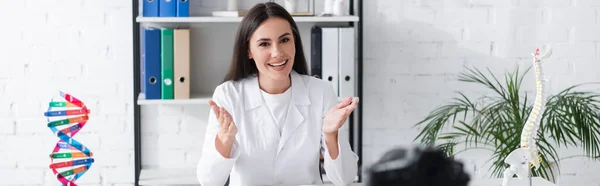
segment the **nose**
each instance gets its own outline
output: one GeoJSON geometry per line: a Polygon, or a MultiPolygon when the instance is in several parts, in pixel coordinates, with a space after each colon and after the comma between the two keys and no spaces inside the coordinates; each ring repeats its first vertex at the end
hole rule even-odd
{"type": "Polygon", "coordinates": [[[272,48],[271,53],[272,58],[278,58],[282,56],[283,56],[283,52],[280,46],[280,45],[275,44],[272,48]]]}

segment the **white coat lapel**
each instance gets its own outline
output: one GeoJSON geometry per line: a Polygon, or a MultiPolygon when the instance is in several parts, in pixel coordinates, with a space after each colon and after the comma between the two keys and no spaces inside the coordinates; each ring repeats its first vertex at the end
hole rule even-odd
{"type": "Polygon", "coordinates": [[[256,134],[254,135],[265,136],[269,140],[278,140],[279,136],[279,131],[277,126],[274,120],[270,117],[270,113],[267,107],[262,107],[264,100],[261,94],[258,82],[258,78],[256,76],[245,81],[244,88],[246,93],[244,99],[245,111],[251,115],[253,119],[251,122],[253,127],[259,127],[263,129],[259,130],[256,130],[261,132],[263,134],[256,134]],[[272,137],[277,139],[270,138],[272,137]]]}
{"type": "Polygon", "coordinates": [[[285,124],[282,131],[282,135],[278,146],[277,153],[279,153],[283,147],[287,142],[294,134],[297,128],[304,122],[305,118],[304,118],[307,113],[303,113],[302,111],[307,111],[307,109],[301,107],[306,107],[310,104],[309,95],[307,91],[306,86],[301,76],[296,71],[292,71],[291,75],[292,101],[289,106],[285,124]]]}

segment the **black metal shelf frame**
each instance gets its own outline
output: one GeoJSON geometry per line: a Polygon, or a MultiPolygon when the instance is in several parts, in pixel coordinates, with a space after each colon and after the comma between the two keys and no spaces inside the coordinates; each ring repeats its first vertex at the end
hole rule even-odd
{"type": "MultiPolygon", "coordinates": [[[[363,96],[363,30],[364,21],[363,16],[363,0],[356,0],[357,6],[355,13],[354,3],[355,0],[349,0],[349,14],[354,15],[356,13],[359,18],[359,22],[349,22],[350,26],[356,27],[357,39],[356,43],[357,59],[357,96],[361,99],[355,112],[357,120],[356,125],[349,125],[350,137],[350,143],[354,152],[358,155],[359,159],[358,164],[358,181],[361,182],[363,181],[362,171],[363,167],[362,161],[363,157],[362,145],[363,121],[362,117],[364,100],[362,94],[363,96]],[[356,134],[356,142],[354,137],[356,134]]],[[[141,119],[140,106],[137,101],[141,90],[140,73],[140,24],[135,20],[139,15],[139,9],[140,5],[138,0],[133,0],[132,12],[133,48],[134,53],[133,58],[133,67],[134,71],[133,75],[134,83],[134,91],[132,92],[134,113],[134,168],[135,172],[134,185],[139,186],[139,179],[142,166],[141,158],[142,154],[141,149],[141,119]]],[[[354,117],[350,117],[350,123],[354,123],[354,117]]]]}
{"type": "Polygon", "coordinates": [[[140,24],[136,20],[139,14],[139,0],[133,0],[132,12],[133,48],[134,53],[133,58],[133,67],[134,71],[133,75],[134,83],[134,90],[132,93],[133,98],[134,118],[134,171],[135,169],[134,178],[134,185],[139,186],[139,180],[141,169],[142,162],[141,161],[141,119],[140,106],[137,101],[139,95],[138,95],[141,90],[141,84],[140,80],[141,75],[140,62],[140,24]]]}

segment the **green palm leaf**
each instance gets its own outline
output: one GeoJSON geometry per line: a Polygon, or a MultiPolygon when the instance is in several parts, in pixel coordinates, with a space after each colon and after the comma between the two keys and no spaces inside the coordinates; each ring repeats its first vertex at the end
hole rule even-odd
{"type": "MultiPolygon", "coordinates": [[[[482,86],[487,90],[491,90],[494,94],[490,96],[483,96],[476,99],[470,99],[464,94],[458,91],[458,97],[453,98],[450,102],[435,109],[415,125],[421,130],[415,139],[424,145],[435,146],[444,149],[447,154],[451,156],[471,149],[488,149],[492,154],[489,159],[492,163],[491,171],[493,176],[501,177],[506,166],[504,160],[507,155],[519,146],[521,132],[532,108],[532,104],[527,95],[520,91],[524,76],[530,71],[531,67],[519,75],[519,67],[512,73],[505,73],[503,82],[488,70],[489,76],[475,68],[467,68],[466,72],[459,74],[459,81],[482,86]],[[464,150],[456,151],[456,146],[463,145],[464,150]]],[[[570,87],[548,98],[542,120],[537,142],[542,159],[541,167],[536,170],[532,169],[533,176],[540,176],[548,179],[559,173],[547,168],[551,163],[561,160],[555,147],[582,147],[584,156],[596,159],[600,158],[600,94],[594,92],[574,91],[583,84],[570,87]]]]}

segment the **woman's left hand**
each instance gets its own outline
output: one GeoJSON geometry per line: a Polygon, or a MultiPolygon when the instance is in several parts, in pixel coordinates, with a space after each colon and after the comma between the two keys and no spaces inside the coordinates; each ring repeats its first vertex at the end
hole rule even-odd
{"type": "Polygon", "coordinates": [[[359,99],[355,97],[353,101],[351,98],[347,98],[343,101],[339,103],[328,111],[324,119],[323,127],[322,129],[325,134],[335,134],[342,125],[344,124],[348,117],[353,111],[356,107],[358,103],[359,99]]]}

